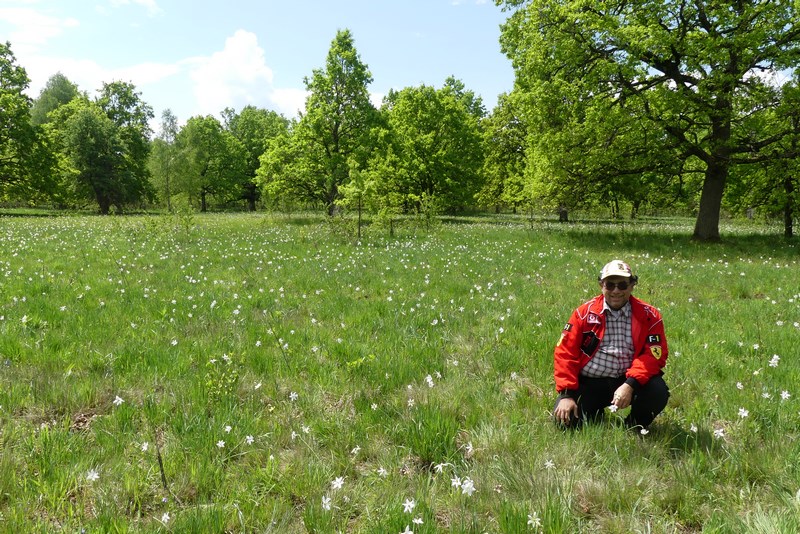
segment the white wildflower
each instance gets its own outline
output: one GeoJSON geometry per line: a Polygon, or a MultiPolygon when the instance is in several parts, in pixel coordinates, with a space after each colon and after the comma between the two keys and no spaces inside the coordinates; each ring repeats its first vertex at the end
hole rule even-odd
{"type": "Polygon", "coordinates": [[[471,478],[465,478],[461,485],[462,493],[467,495],[471,496],[476,490],[474,483],[471,478]]]}

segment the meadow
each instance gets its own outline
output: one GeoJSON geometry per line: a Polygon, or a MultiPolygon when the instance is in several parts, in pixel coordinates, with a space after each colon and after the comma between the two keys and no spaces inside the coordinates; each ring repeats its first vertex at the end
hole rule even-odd
{"type": "Polygon", "coordinates": [[[800,533],[800,360],[800,248],[773,227],[725,225],[722,244],[690,242],[691,220],[561,224],[513,217],[456,219],[429,228],[399,227],[393,237],[370,227],[358,243],[349,231],[310,216],[188,215],[118,217],[24,217],[0,220],[0,532],[221,532],[510,533],[539,532],[800,533]],[[608,422],[567,433],[553,426],[552,350],[572,309],[596,293],[599,267],[615,257],[629,261],[641,278],[634,294],[658,307],[664,315],[670,351],[665,378],[672,392],[669,405],[646,434],[632,433],[617,422],[625,413],[608,414],[608,422]]]}

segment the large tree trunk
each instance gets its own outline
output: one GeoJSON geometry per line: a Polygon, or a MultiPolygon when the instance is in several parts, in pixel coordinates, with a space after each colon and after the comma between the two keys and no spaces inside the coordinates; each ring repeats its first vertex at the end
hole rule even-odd
{"type": "Polygon", "coordinates": [[[637,218],[641,204],[641,200],[636,199],[632,203],[630,218],[633,220],[637,218]]]}
{"type": "Polygon", "coordinates": [[[336,212],[336,201],[338,194],[338,188],[336,183],[332,183],[330,187],[327,194],[327,210],[328,216],[333,216],[336,212]]]}
{"type": "Polygon", "coordinates": [[[358,221],[357,230],[358,240],[361,241],[362,233],[361,228],[362,230],[362,198],[359,194],[357,208],[358,206],[358,221]]]}
{"type": "Polygon", "coordinates": [[[108,215],[110,212],[111,200],[107,195],[100,193],[96,193],[96,200],[99,206],[99,211],[101,215],[108,215]]]}
{"type": "MultiPolygon", "coordinates": [[[[728,145],[731,138],[731,118],[733,114],[733,100],[734,88],[729,79],[716,98],[714,108],[711,114],[711,126],[709,140],[710,148],[706,162],[706,168],[698,215],[692,239],[703,241],[720,241],[719,224],[722,200],[729,170],[730,151],[728,145]]],[[[735,63],[735,57],[730,60],[735,63]]]]}
{"type": "Polygon", "coordinates": [[[788,238],[793,237],[793,225],[794,189],[793,176],[787,173],[787,174],[784,180],[784,186],[786,194],[786,202],[784,208],[784,236],[788,238]]]}
{"type": "MultiPolygon", "coordinates": [[[[794,175],[787,170],[784,179],[784,190],[786,194],[786,202],[784,208],[784,236],[788,238],[793,237],[793,223],[795,199],[794,175]]],[[[797,148],[797,136],[792,136],[791,148],[796,154],[797,148]]],[[[796,117],[793,121],[793,129],[795,132],[799,129],[796,117]]],[[[788,167],[795,167],[786,165],[788,167]]]]}
{"type": "Polygon", "coordinates": [[[728,172],[728,164],[716,161],[709,164],[706,169],[704,182],[701,195],[698,215],[696,221],[693,238],[702,241],[716,241],[720,240],[719,227],[721,205],[728,172]]]}
{"type": "Polygon", "coordinates": [[[243,197],[247,202],[248,207],[248,211],[252,212],[256,212],[256,203],[258,199],[259,195],[258,187],[252,182],[248,182],[243,185],[244,190],[243,197]]]}

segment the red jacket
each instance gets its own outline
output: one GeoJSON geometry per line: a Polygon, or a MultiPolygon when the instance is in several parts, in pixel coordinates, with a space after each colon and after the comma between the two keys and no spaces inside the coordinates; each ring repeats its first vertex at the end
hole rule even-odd
{"type": "MultiPolygon", "coordinates": [[[[580,371],[596,353],[605,332],[606,317],[603,311],[604,296],[600,295],[576,308],[564,329],[554,352],[554,374],[557,392],[569,394],[578,388],[580,371]]],[[[634,387],[644,385],[654,376],[659,374],[666,363],[668,351],[661,314],[657,309],[634,297],[630,297],[632,320],[632,337],[634,348],[634,359],[626,374],[629,384],[635,379],[634,387]]]]}

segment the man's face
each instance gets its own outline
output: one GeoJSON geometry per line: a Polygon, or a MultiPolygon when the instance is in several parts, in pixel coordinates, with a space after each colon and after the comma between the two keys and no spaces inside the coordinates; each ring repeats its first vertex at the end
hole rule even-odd
{"type": "Polygon", "coordinates": [[[634,285],[629,278],[618,276],[611,276],[600,282],[601,290],[606,302],[611,309],[618,310],[622,308],[628,301],[631,295],[634,285]],[[619,282],[627,288],[622,289],[618,286],[619,282]]]}

